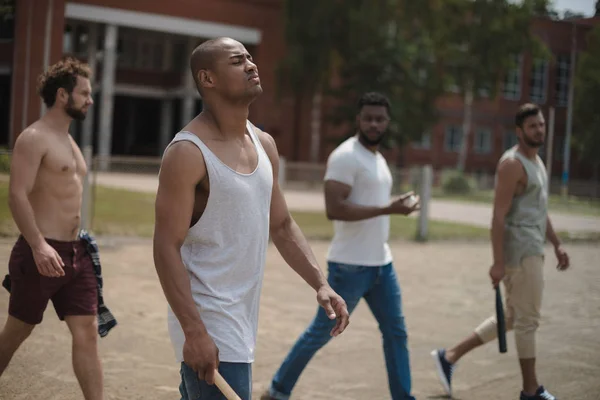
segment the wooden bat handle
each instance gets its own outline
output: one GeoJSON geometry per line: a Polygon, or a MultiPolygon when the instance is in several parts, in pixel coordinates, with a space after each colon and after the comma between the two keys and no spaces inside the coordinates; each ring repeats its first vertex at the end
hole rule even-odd
{"type": "Polygon", "coordinates": [[[216,385],[226,398],[228,400],[242,400],[220,374],[217,369],[216,371],[215,369],[215,383],[216,385]]]}

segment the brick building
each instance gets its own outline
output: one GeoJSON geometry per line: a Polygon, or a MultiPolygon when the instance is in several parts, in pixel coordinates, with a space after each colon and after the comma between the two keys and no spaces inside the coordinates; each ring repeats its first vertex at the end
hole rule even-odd
{"type": "MultiPolygon", "coordinates": [[[[264,94],[251,106],[250,120],[275,136],[281,154],[291,160],[308,161],[311,148],[311,99],[276,98],[275,66],[284,53],[282,10],[282,0],[205,0],[192,3],[185,0],[131,0],[124,2],[113,0],[15,0],[14,19],[0,17],[0,145],[11,145],[19,132],[42,114],[43,107],[36,90],[36,78],[44,69],[65,54],[73,54],[95,66],[96,103],[91,114],[83,124],[74,124],[73,133],[79,143],[93,143],[97,154],[158,156],[175,132],[201,109],[201,100],[195,90],[187,62],[191,49],[201,41],[215,36],[231,36],[245,44],[259,65],[264,94]]],[[[519,56],[518,68],[509,73],[496,99],[482,98],[474,103],[472,131],[468,142],[467,171],[492,173],[503,150],[515,142],[513,116],[519,104],[530,101],[540,104],[547,116],[549,107],[555,108],[555,128],[553,174],[560,174],[566,125],[572,37],[574,31],[578,51],[585,49],[585,37],[600,18],[568,21],[535,20],[533,29],[546,43],[553,55],[551,62],[536,62],[527,54],[519,56]]],[[[419,142],[386,154],[392,163],[405,166],[431,163],[437,170],[456,166],[460,146],[463,109],[462,98],[457,94],[449,93],[438,101],[441,119],[419,142]]],[[[323,123],[317,148],[319,159],[324,161],[334,145],[330,139],[340,134],[340,130],[323,123]]],[[[588,178],[592,168],[579,164],[575,154],[571,161],[573,177],[588,178]]]]}
{"type": "MultiPolygon", "coordinates": [[[[580,20],[566,21],[554,21],[546,19],[535,20],[532,28],[534,33],[544,41],[552,56],[550,60],[535,60],[528,54],[519,55],[517,68],[509,72],[495,99],[483,98],[474,102],[473,119],[468,145],[467,169],[473,172],[492,173],[499,158],[504,150],[516,143],[514,131],[514,115],[519,105],[526,102],[532,102],[541,106],[549,125],[549,110],[552,106],[555,111],[552,172],[554,176],[560,176],[563,164],[564,141],[567,127],[568,98],[571,69],[571,52],[574,35],[577,53],[585,49],[587,35],[595,24],[600,23],[600,17],[580,20]]],[[[404,159],[408,165],[431,163],[436,169],[454,167],[457,163],[462,136],[463,104],[462,96],[450,93],[439,100],[438,105],[441,115],[439,123],[418,143],[414,143],[404,151],[404,159]]],[[[571,161],[571,176],[588,180],[592,174],[592,166],[579,162],[574,152],[571,161]]],[[[546,159],[545,148],[541,148],[541,156],[546,159]]]]}
{"type": "Polygon", "coordinates": [[[198,2],[179,0],[162,1],[132,0],[125,2],[114,0],[14,0],[14,19],[3,18],[0,64],[0,99],[2,106],[0,144],[11,145],[18,134],[41,115],[44,109],[36,90],[36,77],[48,66],[65,54],[71,54],[89,62],[95,69],[94,79],[95,105],[85,122],[71,127],[78,142],[93,143],[97,154],[158,156],[176,131],[194,116],[202,107],[189,70],[189,55],[195,46],[206,39],[221,36],[233,37],[246,45],[259,65],[265,93],[252,105],[250,118],[258,125],[276,132],[285,130],[286,119],[275,96],[274,66],[283,53],[281,0],[205,0],[198,2]]]}
{"type": "MultiPolygon", "coordinates": [[[[567,124],[568,98],[571,69],[571,52],[574,35],[578,53],[586,48],[586,36],[596,24],[600,24],[600,17],[565,21],[555,21],[547,19],[538,19],[533,22],[532,31],[541,38],[551,52],[551,60],[533,60],[530,54],[523,54],[518,57],[518,66],[507,74],[496,98],[488,98],[484,95],[473,102],[471,131],[468,137],[468,147],[466,170],[473,173],[492,174],[503,151],[515,144],[514,115],[519,106],[526,102],[533,102],[541,106],[549,125],[549,110],[552,106],[555,111],[552,176],[560,176],[563,165],[564,142],[567,124]]],[[[464,110],[462,94],[449,92],[437,101],[440,118],[430,132],[424,134],[421,141],[407,145],[404,149],[387,152],[386,156],[391,162],[403,166],[410,166],[430,164],[437,170],[456,167],[462,140],[462,127],[464,110]]],[[[592,166],[578,161],[576,152],[571,152],[571,177],[577,179],[588,179],[593,176],[592,166]]],[[[322,158],[326,157],[335,145],[326,137],[339,135],[340,129],[324,126],[322,158]]],[[[300,133],[308,140],[310,135],[308,126],[300,133]]],[[[541,149],[541,157],[546,160],[545,147],[541,149]]],[[[308,152],[306,148],[303,152],[303,159],[308,159],[308,152]]],[[[310,118],[307,112],[305,118],[310,118]]]]}

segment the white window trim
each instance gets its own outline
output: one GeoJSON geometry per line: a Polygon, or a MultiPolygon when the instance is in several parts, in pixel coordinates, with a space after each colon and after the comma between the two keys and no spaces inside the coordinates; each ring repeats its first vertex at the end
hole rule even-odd
{"type": "MultiPolygon", "coordinates": [[[[509,100],[516,101],[520,101],[522,95],[523,75],[523,55],[519,53],[518,57],[517,68],[516,66],[517,72],[517,94],[514,96],[508,96],[504,90],[506,82],[506,78],[504,79],[503,86],[502,94],[505,100],[509,100]]],[[[512,70],[509,72],[513,72],[512,70]]]]}
{"type": "Polygon", "coordinates": [[[475,140],[473,148],[474,153],[479,154],[489,154],[492,152],[493,142],[493,133],[492,129],[486,127],[482,127],[475,130],[475,140]],[[484,149],[479,147],[477,138],[483,132],[487,133],[488,140],[488,147],[484,149]]]}
{"type": "MultiPolygon", "coordinates": [[[[531,84],[530,87],[530,97],[531,101],[537,104],[541,105],[545,104],[548,100],[548,95],[547,97],[548,90],[549,78],[550,62],[546,59],[541,59],[544,65],[543,88],[542,92],[542,96],[540,100],[534,99],[531,96],[531,84]]],[[[534,71],[535,67],[535,59],[532,68],[532,76],[534,71]]]]}
{"type": "Polygon", "coordinates": [[[456,149],[454,149],[450,147],[447,139],[449,134],[450,130],[454,128],[458,133],[460,137],[460,141],[462,142],[463,137],[462,134],[462,129],[460,126],[454,125],[447,125],[444,130],[444,150],[447,152],[455,153],[460,152],[460,148],[462,144],[463,143],[459,143],[459,144],[456,149]]]}
{"type": "Polygon", "coordinates": [[[245,44],[257,44],[261,42],[261,36],[262,32],[258,29],[234,25],[169,16],[151,13],[131,11],[129,10],[74,3],[67,3],[65,13],[66,18],[130,27],[148,30],[172,33],[188,36],[197,37],[213,38],[223,36],[230,37],[245,44]]]}

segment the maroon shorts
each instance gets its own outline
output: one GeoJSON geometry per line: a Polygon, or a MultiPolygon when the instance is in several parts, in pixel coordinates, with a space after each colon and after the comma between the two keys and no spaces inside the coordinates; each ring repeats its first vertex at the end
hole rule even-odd
{"type": "Polygon", "coordinates": [[[86,248],[86,244],[82,240],[69,242],[46,239],[47,243],[54,248],[63,260],[65,276],[59,277],[48,277],[40,275],[34,260],[31,248],[24,238],[20,235],[12,250],[9,262],[9,271],[11,282],[11,292],[9,304],[9,315],[31,325],[39,324],[42,320],[48,301],[52,300],[56,312],[60,320],[64,320],[64,316],[77,315],[97,315],[97,284],[91,257],[86,248]]]}

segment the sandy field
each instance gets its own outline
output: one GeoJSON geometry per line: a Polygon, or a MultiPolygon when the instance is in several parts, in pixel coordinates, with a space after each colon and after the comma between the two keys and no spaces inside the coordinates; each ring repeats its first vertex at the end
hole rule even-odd
{"type": "MultiPolygon", "coordinates": [[[[467,334],[494,310],[494,294],[488,282],[487,271],[490,260],[490,249],[487,243],[439,243],[421,244],[398,242],[392,244],[403,295],[404,310],[409,334],[414,394],[419,399],[444,399],[429,352],[436,347],[450,345],[467,334]]],[[[150,242],[146,240],[104,240],[100,242],[104,270],[106,303],[119,320],[119,325],[100,344],[104,368],[107,399],[178,399],[179,374],[168,339],[166,324],[166,303],[153,267],[150,242]]],[[[553,268],[554,256],[550,248],[547,252],[546,287],[542,320],[538,338],[540,380],[561,400],[599,400],[600,394],[600,250],[597,246],[572,245],[567,247],[572,259],[573,269],[561,274],[553,268]]],[[[379,330],[365,303],[361,302],[352,316],[348,330],[319,352],[302,375],[292,398],[311,400],[381,400],[390,398],[379,330]]],[[[274,372],[295,340],[312,318],[316,309],[314,293],[282,260],[275,249],[270,247],[262,297],[257,355],[254,367],[254,400],[266,388],[274,372]]],[[[42,323],[17,353],[0,381],[0,400],[44,399],[49,400],[82,399],[71,365],[69,333],[65,325],[59,322],[50,304],[42,323]]],[[[476,399],[518,399],[520,380],[513,335],[508,334],[508,354],[499,354],[495,343],[479,349],[460,361],[454,380],[455,398],[463,400],[476,399]]],[[[4,240],[0,244],[0,273],[4,276],[12,242],[4,240]]],[[[0,319],[3,323],[7,315],[8,294],[3,288],[0,292],[0,319]]],[[[324,262],[327,242],[314,242],[313,248],[320,262],[324,262]]]]}

